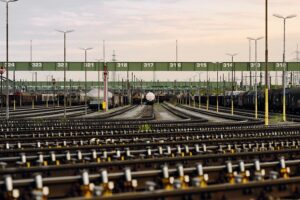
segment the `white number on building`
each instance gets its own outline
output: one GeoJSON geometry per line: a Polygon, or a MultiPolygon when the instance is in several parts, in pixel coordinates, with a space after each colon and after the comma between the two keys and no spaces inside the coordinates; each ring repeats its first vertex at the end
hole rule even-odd
{"type": "Polygon", "coordinates": [[[94,63],[86,63],[83,65],[87,68],[93,68],[94,67],[94,63]]]}
{"type": "MultiPolygon", "coordinates": [[[[250,63],[250,68],[255,68],[256,63],[250,63]]],[[[257,63],[257,68],[260,68],[261,67],[261,63],[257,63]]]]}
{"type": "Polygon", "coordinates": [[[223,68],[232,68],[233,64],[231,63],[223,63],[223,68]]]}
{"type": "Polygon", "coordinates": [[[175,67],[180,68],[181,68],[181,63],[175,63],[177,62],[174,63],[170,63],[169,66],[171,68],[177,68],[175,67]]]}
{"type": "Polygon", "coordinates": [[[31,63],[32,68],[42,68],[42,63],[38,62],[35,62],[31,63]]]}
{"type": "Polygon", "coordinates": [[[117,65],[117,68],[127,68],[128,66],[128,64],[126,63],[117,63],[116,67],[117,65]]]}
{"type": "Polygon", "coordinates": [[[153,68],[154,67],[154,63],[144,63],[143,67],[144,65],[144,68],[153,68]]]}
{"type": "Polygon", "coordinates": [[[286,68],[286,63],[276,63],[276,68],[286,68]]]}
{"type": "Polygon", "coordinates": [[[7,67],[8,64],[8,68],[14,68],[15,67],[15,63],[11,63],[9,62],[6,66],[6,64],[5,62],[4,66],[7,67]]]}
{"type": "Polygon", "coordinates": [[[196,63],[196,68],[207,68],[207,63],[196,63]]]}
{"type": "MultiPolygon", "coordinates": [[[[57,68],[64,68],[64,63],[57,63],[57,68]]],[[[66,67],[68,67],[68,63],[66,63],[66,67]]]]}

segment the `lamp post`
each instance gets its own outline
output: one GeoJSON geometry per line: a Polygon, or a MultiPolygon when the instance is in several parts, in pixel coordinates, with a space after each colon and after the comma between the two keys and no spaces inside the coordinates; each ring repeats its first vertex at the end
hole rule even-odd
{"type": "Polygon", "coordinates": [[[286,96],[285,98],[286,90],[286,62],[285,58],[286,52],[286,20],[289,19],[295,18],[298,15],[290,15],[285,17],[281,15],[277,14],[274,14],[273,16],[283,20],[283,39],[283,75],[282,73],[283,79],[282,77],[283,83],[282,82],[283,88],[283,117],[282,115],[284,123],[286,120],[286,96]]]}
{"type": "Polygon", "coordinates": [[[102,106],[104,111],[107,112],[109,108],[108,101],[108,73],[106,59],[106,49],[105,40],[103,40],[103,57],[104,65],[103,70],[104,92],[103,99],[104,97],[103,104],[102,106]]]}
{"type": "Polygon", "coordinates": [[[257,58],[257,42],[262,39],[264,38],[262,37],[254,38],[248,37],[249,41],[255,41],[255,117],[257,120],[258,116],[258,104],[257,89],[257,67],[258,63],[257,58]]]}
{"type": "Polygon", "coordinates": [[[234,63],[234,57],[238,54],[234,53],[236,54],[231,54],[227,53],[227,55],[231,57],[232,67],[231,65],[232,69],[232,75],[231,80],[232,78],[231,82],[232,80],[231,86],[232,84],[231,99],[231,113],[233,116],[234,112],[234,103],[233,99],[234,83],[235,79],[234,74],[235,69],[233,68],[235,68],[234,63]]]}
{"type": "Polygon", "coordinates": [[[269,124],[269,111],[268,94],[269,91],[268,86],[268,0],[265,0],[265,126],[268,126],[269,124]]]}
{"type": "Polygon", "coordinates": [[[66,35],[69,33],[74,32],[74,30],[68,30],[64,31],[60,30],[55,30],[58,32],[63,33],[64,37],[64,118],[66,118],[66,64],[67,66],[66,59],[66,35]]]}
{"type": "Polygon", "coordinates": [[[6,90],[7,95],[6,96],[6,119],[9,119],[9,69],[8,65],[9,59],[9,18],[8,20],[9,14],[9,3],[10,3],[18,1],[19,0],[0,0],[1,1],[5,3],[6,3],[6,79],[6,86],[7,86],[6,90]]]}
{"type": "Polygon", "coordinates": [[[87,115],[87,51],[94,49],[92,48],[79,48],[85,52],[85,61],[84,65],[85,73],[85,115],[87,115]]]}

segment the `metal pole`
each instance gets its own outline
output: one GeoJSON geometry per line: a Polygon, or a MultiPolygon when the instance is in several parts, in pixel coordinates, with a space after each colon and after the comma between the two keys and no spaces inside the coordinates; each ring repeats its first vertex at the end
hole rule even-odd
{"type": "Polygon", "coordinates": [[[133,89],[133,85],[134,87],[133,82],[133,71],[131,74],[131,81],[130,94],[130,102],[134,102],[132,101],[132,97],[133,95],[132,96],[133,89]]]}
{"type": "Polygon", "coordinates": [[[219,63],[215,63],[217,64],[217,84],[216,99],[216,112],[219,112],[219,71],[218,66],[219,68],[219,63]]]}
{"type": "Polygon", "coordinates": [[[233,55],[232,58],[232,78],[231,76],[232,81],[232,85],[231,98],[231,113],[233,116],[234,112],[234,105],[233,98],[234,84],[234,72],[233,59],[233,55]]]}
{"type": "Polygon", "coordinates": [[[122,93],[121,91],[122,94],[121,98],[122,98],[121,102],[123,107],[124,105],[124,90],[123,85],[124,87],[123,83],[124,85],[123,79],[122,77],[121,88],[122,93]]]}
{"type": "MultiPolygon", "coordinates": [[[[103,55],[103,64],[104,62],[103,67],[103,71],[106,69],[104,69],[106,64],[106,62],[105,64],[106,56],[106,51],[105,40],[103,40],[103,53],[102,51],[103,55]]],[[[103,78],[103,103],[105,100],[104,98],[105,94],[104,87],[105,83],[104,76],[103,78]]],[[[103,109],[103,104],[102,107],[103,109]]]]}
{"type": "Polygon", "coordinates": [[[107,82],[108,75],[106,63],[104,63],[104,96],[105,106],[104,110],[107,111],[108,111],[108,106],[109,108],[108,101],[108,80],[107,82]]]}
{"type": "Polygon", "coordinates": [[[87,52],[88,50],[92,50],[94,48],[79,48],[84,51],[85,55],[84,53],[85,59],[84,63],[85,75],[85,115],[87,115],[87,52]]]}
{"type": "Polygon", "coordinates": [[[69,105],[71,108],[72,104],[72,98],[71,94],[72,90],[72,83],[70,78],[69,83],[69,89],[70,87],[69,91],[70,93],[69,98],[70,96],[69,101],[69,105]]]}
{"type": "Polygon", "coordinates": [[[100,83],[100,60],[97,62],[99,62],[98,67],[98,111],[100,111],[100,88],[101,90],[100,83]]]}
{"type": "Polygon", "coordinates": [[[206,93],[207,98],[206,96],[207,99],[206,100],[206,110],[209,110],[209,98],[208,89],[209,85],[208,72],[208,65],[207,68],[207,80],[206,93]]]}
{"type": "Polygon", "coordinates": [[[32,52],[33,48],[32,47],[32,40],[30,40],[30,62],[32,62],[32,57],[33,59],[32,52]]]}
{"type": "Polygon", "coordinates": [[[141,106],[143,102],[143,80],[141,78],[141,106]]]}
{"type": "Polygon", "coordinates": [[[127,103],[130,104],[131,104],[130,97],[130,90],[129,87],[130,89],[129,76],[129,69],[127,66],[127,103]]]}
{"type": "Polygon", "coordinates": [[[257,88],[257,63],[258,65],[257,60],[257,40],[255,40],[255,117],[257,120],[258,116],[258,103],[257,88]]]}
{"type": "Polygon", "coordinates": [[[54,85],[55,83],[54,82],[53,75],[51,75],[52,87],[53,92],[53,96],[52,101],[53,107],[55,110],[55,90],[54,85]]]}
{"type": "Polygon", "coordinates": [[[37,80],[37,72],[35,72],[35,100],[37,103],[37,83],[38,85],[37,80]]]}
{"type": "Polygon", "coordinates": [[[64,118],[66,118],[66,32],[64,32],[64,118]]]}
{"type": "Polygon", "coordinates": [[[190,107],[190,98],[191,94],[190,96],[191,90],[191,78],[189,78],[189,82],[188,93],[188,104],[190,107]]]}
{"type": "Polygon", "coordinates": [[[268,0],[265,0],[265,125],[268,126],[269,124],[269,112],[268,95],[268,0]]]}
{"type": "Polygon", "coordinates": [[[85,69],[85,115],[87,115],[87,49],[85,49],[85,67],[84,65],[85,69]]]}
{"type": "Polygon", "coordinates": [[[223,106],[226,107],[226,103],[225,105],[226,102],[225,95],[225,75],[223,71],[223,98],[224,96],[223,101],[223,106]]]}
{"type": "Polygon", "coordinates": [[[283,71],[282,76],[283,84],[282,82],[283,88],[283,104],[282,102],[283,108],[283,120],[285,123],[286,119],[286,68],[287,64],[285,59],[286,55],[286,20],[289,19],[296,17],[296,15],[291,15],[284,17],[280,15],[276,14],[273,15],[278,18],[283,19],[284,26],[283,35],[283,71]]]}
{"type": "Polygon", "coordinates": [[[8,31],[9,33],[9,25],[8,21],[9,13],[9,5],[8,7],[9,1],[7,1],[6,4],[6,79],[6,87],[7,85],[6,91],[6,118],[8,121],[9,117],[9,68],[8,64],[9,60],[9,43],[8,45],[9,40],[9,36],[8,31]]]}
{"type": "Polygon", "coordinates": [[[16,89],[15,80],[16,82],[15,77],[15,67],[14,65],[13,76],[13,100],[14,98],[13,103],[13,109],[15,112],[16,108],[16,95],[15,97],[16,91],[16,89]]]}
{"type": "Polygon", "coordinates": [[[15,2],[18,0],[1,0],[1,1],[6,3],[6,76],[7,80],[6,81],[7,89],[6,94],[7,92],[6,99],[6,118],[8,121],[9,117],[9,65],[8,67],[9,59],[9,3],[11,2],[15,2]]]}
{"type": "Polygon", "coordinates": [[[198,100],[199,104],[199,108],[201,108],[201,76],[199,72],[199,93],[198,97],[199,99],[198,100]]]}
{"type": "MultiPolygon", "coordinates": [[[[230,53],[226,54],[231,57],[231,69],[232,67],[231,74],[232,74],[231,77],[231,88],[232,86],[231,95],[231,113],[233,116],[234,112],[234,106],[233,95],[235,80],[235,69],[234,60],[234,56],[238,55],[236,54],[228,54],[230,53]]],[[[228,73],[228,77],[230,74],[231,73],[228,73]]],[[[229,76],[228,79],[229,81],[229,76]]]]}
{"type": "MultiPolygon", "coordinates": [[[[176,40],[176,65],[177,65],[178,59],[178,40],[176,40]]],[[[177,66],[176,66],[176,67],[177,67],[177,66]]]]}
{"type": "Polygon", "coordinates": [[[250,91],[252,88],[252,77],[251,62],[251,49],[252,51],[251,44],[251,39],[248,38],[249,42],[249,60],[250,70],[249,68],[250,72],[250,91]]]}
{"type": "MultiPolygon", "coordinates": [[[[20,94],[19,103],[20,108],[22,105],[22,94],[20,94]]],[[[22,81],[20,78],[20,90],[22,93],[22,81]]]]}
{"type": "Polygon", "coordinates": [[[2,114],[3,100],[3,91],[2,93],[3,84],[2,86],[3,80],[3,75],[1,71],[1,112],[0,112],[2,116],[2,114]]]}
{"type": "Polygon", "coordinates": [[[75,30],[60,31],[62,30],[55,30],[57,31],[64,34],[64,118],[66,118],[66,108],[67,104],[66,100],[67,102],[66,98],[67,94],[66,87],[66,69],[67,65],[66,60],[66,37],[67,33],[70,33],[74,31],[75,30]]]}
{"type": "Polygon", "coordinates": [[[286,42],[286,18],[284,18],[284,28],[283,49],[283,122],[287,121],[286,120],[286,68],[285,70],[286,66],[285,57],[286,51],[286,47],[285,49],[286,45],[285,46],[286,42]]]}

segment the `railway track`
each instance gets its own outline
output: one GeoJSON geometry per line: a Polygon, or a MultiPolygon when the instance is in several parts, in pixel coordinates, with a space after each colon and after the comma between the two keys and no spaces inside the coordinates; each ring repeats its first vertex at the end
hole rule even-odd
{"type": "MultiPolygon", "coordinates": [[[[159,151],[153,152],[149,155],[145,152],[138,152],[146,154],[143,158],[135,159],[134,151],[127,155],[130,159],[122,158],[122,155],[112,155],[108,154],[109,158],[96,153],[96,158],[87,159],[88,156],[92,157],[92,152],[90,155],[82,154],[82,159],[77,152],[76,157],[78,158],[59,160],[60,155],[55,155],[55,160],[51,160],[54,156],[44,156],[42,162],[35,162],[41,164],[34,166],[34,162],[28,159],[26,163],[20,163],[21,165],[25,165],[25,167],[11,168],[8,165],[0,170],[0,174],[14,174],[17,178],[16,174],[22,174],[22,176],[29,173],[30,174],[38,172],[43,174],[44,183],[51,188],[52,184],[61,184],[64,186],[70,184],[70,182],[76,182],[81,180],[83,175],[78,174],[77,176],[63,177],[54,177],[62,171],[65,175],[67,171],[72,174],[80,169],[94,172],[94,170],[101,168],[108,168],[113,172],[109,178],[111,180],[116,180],[116,174],[122,177],[126,175],[120,175],[120,172],[114,174],[113,171],[121,168],[128,169],[129,166],[133,171],[131,176],[142,180],[146,177],[150,178],[152,181],[162,174],[163,169],[159,170],[158,166],[162,165],[171,167],[169,174],[179,174],[174,166],[178,168],[177,163],[184,163],[187,169],[183,170],[185,175],[194,175],[194,170],[191,169],[192,166],[198,164],[194,162],[202,162],[204,166],[203,169],[205,173],[209,173],[211,178],[216,177],[215,173],[226,174],[226,171],[231,171],[222,165],[218,165],[222,167],[217,167],[217,163],[221,164],[228,160],[232,160],[232,165],[234,165],[237,173],[239,172],[239,167],[235,167],[242,165],[240,159],[244,159],[244,162],[249,163],[249,160],[260,158],[260,159],[268,157],[271,161],[283,155],[296,155],[299,151],[296,146],[290,145],[291,149],[284,147],[272,151],[268,150],[263,151],[261,144],[261,149],[257,149],[257,151],[252,151],[250,146],[250,151],[242,152],[234,152],[235,148],[224,151],[226,152],[212,153],[211,147],[194,154],[194,150],[191,149],[187,152],[175,152],[168,155],[167,149],[163,149],[163,153],[161,158],[159,151]],[[148,169],[153,167],[153,170],[145,170],[141,171],[141,169],[148,169]],[[49,172],[52,177],[46,177],[49,172]],[[139,170],[135,172],[137,165],[139,170]],[[30,162],[30,167],[26,166],[30,162]],[[158,171],[152,175],[153,171],[158,171]],[[48,165],[44,165],[46,161],[48,165]],[[215,171],[212,169],[220,169],[215,171]],[[51,180],[53,181],[51,185],[51,180]]],[[[18,181],[13,185],[21,187],[31,186],[35,179],[29,179],[18,181]]],[[[273,161],[271,165],[262,165],[264,170],[276,168],[280,162],[273,161]]],[[[90,174],[91,181],[96,179],[96,176],[101,179],[103,177],[96,174],[90,174]]],[[[298,162],[292,160],[289,162],[285,162],[285,164],[292,163],[289,167],[296,166],[298,162]]],[[[137,190],[146,189],[143,180],[140,187],[140,189],[136,188],[137,190]]],[[[211,183],[207,182],[208,185],[216,186],[213,180],[211,183]]],[[[239,176],[233,178],[237,185],[239,176]]],[[[129,195],[126,193],[115,196],[122,198],[122,195],[129,195]]],[[[170,183],[176,192],[176,185],[170,183]]],[[[226,180],[223,180],[220,184],[226,184],[226,180]]],[[[251,168],[251,164],[247,164],[247,168],[251,168]]],[[[162,190],[163,186],[156,185],[162,190]]],[[[166,177],[161,176],[161,181],[166,177]]],[[[278,171],[278,177],[282,176],[278,171]]],[[[72,153],[71,157],[75,157],[72,153]]],[[[37,159],[41,159],[40,155],[37,159]]],[[[128,171],[123,172],[128,174],[128,171]]],[[[266,178],[267,180],[272,178],[266,178]]]]}
{"type": "Polygon", "coordinates": [[[198,123],[208,122],[208,120],[196,116],[191,114],[182,112],[173,108],[168,104],[164,103],[163,105],[162,103],[162,107],[166,109],[169,112],[177,116],[182,119],[191,120],[197,120],[200,122],[198,123]]]}
{"type": "MultiPolygon", "coordinates": [[[[298,197],[294,189],[300,182],[299,172],[300,158],[300,127],[296,123],[292,126],[284,126],[280,125],[265,127],[261,121],[246,117],[235,117],[217,114],[213,117],[222,117],[230,120],[221,123],[209,122],[205,119],[179,110],[167,104],[163,104],[162,108],[183,120],[177,121],[157,121],[154,111],[152,106],[146,106],[136,115],[136,119],[112,119],[112,117],[126,113],[131,112],[134,106],[125,107],[110,113],[102,114],[94,118],[76,118],[63,120],[59,119],[27,120],[14,119],[9,121],[1,121],[0,126],[0,185],[5,189],[0,192],[1,199],[13,199],[17,195],[23,199],[37,199],[41,197],[48,199],[66,198],[73,199],[142,199],[243,199],[267,197],[271,195],[283,197],[298,197]]],[[[199,111],[186,107],[180,107],[194,113],[199,111]]],[[[201,115],[212,115],[212,112],[201,112],[201,115]]]]}
{"type": "MultiPolygon", "coordinates": [[[[41,118],[39,117],[48,118],[53,118],[58,117],[61,115],[63,115],[64,109],[63,107],[58,107],[50,108],[40,107],[35,109],[30,109],[11,111],[10,114],[10,118],[15,119],[34,118],[41,118]]],[[[68,117],[72,117],[80,115],[82,115],[83,112],[84,114],[84,109],[85,107],[81,105],[82,106],[77,106],[67,107],[66,112],[67,110],[68,117]]],[[[88,109],[88,113],[91,113],[92,111],[88,109]]]]}
{"type": "Polygon", "coordinates": [[[262,121],[258,119],[256,119],[252,116],[246,115],[232,115],[225,113],[219,113],[212,111],[208,110],[200,109],[193,107],[192,107],[185,105],[176,105],[181,108],[182,108],[195,112],[201,113],[207,115],[209,115],[215,117],[223,118],[236,121],[262,121]]]}
{"type": "MultiPolygon", "coordinates": [[[[255,111],[253,110],[248,109],[234,108],[234,113],[237,115],[249,117],[254,118],[255,116],[255,111]]],[[[291,114],[287,114],[287,120],[291,122],[300,122],[300,116],[298,115],[291,114]]],[[[220,112],[229,113],[231,112],[231,109],[227,107],[221,106],[219,106],[219,110],[220,112]]],[[[260,111],[258,111],[258,117],[259,119],[263,119],[264,117],[264,112],[260,111]]],[[[281,113],[269,112],[269,115],[273,117],[275,117],[279,115],[281,113]]],[[[216,110],[216,106],[212,105],[211,105],[208,107],[212,110],[216,110]]]]}

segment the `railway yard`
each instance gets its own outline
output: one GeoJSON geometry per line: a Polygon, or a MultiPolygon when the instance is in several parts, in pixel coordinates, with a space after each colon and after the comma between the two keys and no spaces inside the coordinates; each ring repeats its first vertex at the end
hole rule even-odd
{"type": "Polygon", "coordinates": [[[112,1],[54,0],[49,1],[0,0],[1,15],[0,28],[0,200],[213,200],[289,200],[300,199],[300,53],[298,43],[299,25],[296,19],[300,1],[290,0],[238,1],[163,0],[158,1],[116,0],[112,1]],[[287,15],[276,14],[277,10],[287,15]],[[280,46],[283,38],[283,50],[280,46]]]}

